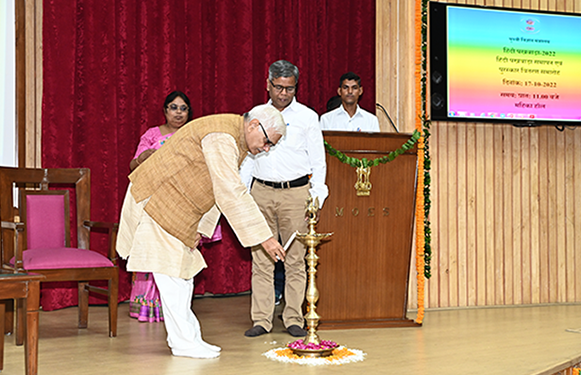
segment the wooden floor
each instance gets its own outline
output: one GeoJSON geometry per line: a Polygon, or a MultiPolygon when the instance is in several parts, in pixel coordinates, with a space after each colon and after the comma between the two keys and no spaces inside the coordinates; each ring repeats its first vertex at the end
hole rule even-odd
{"type": "MultiPolygon", "coordinates": [[[[120,304],[118,337],[113,339],[107,337],[106,307],[96,306],[90,307],[89,328],[83,331],[76,328],[77,309],[73,308],[49,312],[40,312],[39,374],[47,375],[78,374],[86,375],[119,374],[127,375],[194,374],[321,374],[428,374],[432,375],[477,374],[553,374],[581,360],[581,334],[565,330],[581,328],[581,305],[541,306],[427,311],[423,327],[319,331],[321,338],[334,340],[350,348],[359,349],[368,354],[363,362],[337,366],[310,367],[293,364],[285,364],[269,360],[261,354],[294,339],[283,331],[282,322],[277,319],[273,333],[256,338],[245,338],[242,333],[251,325],[249,318],[249,295],[218,298],[198,298],[194,300],[194,309],[201,322],[206,341],[222,346],[223,350],[220,359],[204,360],[172,357],[165,343],[165,330],[163,324],[140,323],[128,317],[128,303],[120,304]]],[[[4,374],[24,374],[24,348],[15,346],[13,336],[6,336],[4,374]]]]}

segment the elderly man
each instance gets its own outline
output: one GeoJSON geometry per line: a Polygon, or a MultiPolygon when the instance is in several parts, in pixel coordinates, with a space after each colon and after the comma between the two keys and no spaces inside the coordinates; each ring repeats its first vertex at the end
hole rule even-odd
{"type": "MultiPolygon", "coordinates": [[[[299,71],[296,66],[286,60],[279,60],[270,65],[266,86],[270,99],[268,104],[272,104],[282,114],[287,125],[287,135],[272,152],[248,158],[248,163],[252,163],[252,168],[245,166],[244,170],[251,171],[253,179],[251,193],[265,217],[274,235],[285,244],[295,231],[306,232],[307,228],[304,207],[308,196],[318,197],[321,207],[328,194],[328,189],[325,183],[326,173],[325,153],[322,132],[319,126],[317,113],[297,101],[295,97],[298,87],[299,71]]],[[[256,337],[272,331],[275,304],[274,275],[275,263],[268,255],[268,249],[256,245],[252,249],[253,268],[252,273],[252,296],[251,317],[254,325],[244,333],[248,337],[256,337]]],[[[300,337],[306,335],[302,310],[306,286],[305,247],[300,241],[294,241],[288,250],[284,264],[285,278],[284,296],[285,304],[282,315],[283,323],[290,336],[300,337]]]]}
{"type": "Polygon", "coordinates": [[[131,181],[122,209],[117,246],[117,251],[122,258],[127,259],[127,271],[153,272],[164,309],[168,343],[173,355],[197,358],[214,358],[220,355],[220,348],[202,340],[199,322],[191,310],[194,276],[207,265],[197,248],[201,234],[211,237],[220,213],[225,215],[243,246],[261,245],[273,260],[286,258],[284,250],[274,237],[268,225],[238,174],[239,165],[249,152],[254,155],[269,151],[287,132],[280,112],[270,105],[259,105],[243,116],[231,114],[213,115],[197,119],[185,125],[157,151],[137,168],[129,177],[131,181]]]}
{"type": "Polygon", "coordinates": [[[333,130],[350,131],[379,132],[380,129],[377,117],[361,108],[358,104],[359,98],[363,93],[363,89],[360,77],[351,71],[342,75],[340,79],[340,84],[337,92],[341,100],[341,104],[338,108],[326,113],[321,116],[320,124],[322,130],[333,130]]]}

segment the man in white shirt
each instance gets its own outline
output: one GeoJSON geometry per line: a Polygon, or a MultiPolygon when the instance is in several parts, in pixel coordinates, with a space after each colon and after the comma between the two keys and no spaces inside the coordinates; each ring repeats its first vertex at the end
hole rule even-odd
{"type": "MultiPolygon", "coordinates": [[[[298,68],[288,61],[278,60],[270,66],[266,87],[270,97],[269,103],[281,112],[287,127],[287,134],[268,154],[251,156],[245,162],[253,165],[245,165],[240,174],[251,172],[253,181],[251,193],[268,223],[274,236],[285,244],[296,230],[304,234],[307,230],[307,224],[305,220],[305,203],[309,195],[318,197],[321,208],[328,194],[328,189],[325,183],[326,171],[325,150],[317,113],[295,100],[299,75],[298,68]]],[[[251,315],[253,327],[245,332],[245,336],[252,337],[259,336],[272,330],[275,304],[274,277],[275,263],[260,245],[252,247],[253,268],[252,273],[252,296],[251,315]]],[[[306,287],[305,247],[299,240],[294,240],[286,253],[284,261],[285,279],[283,322],[289,334],[296,337],[306,336],[302,311],[306,287]]],[[[248,176],[242,176],[243,180],[248,180],[248,176]]]]}
{"type": "Polygon", "coordinates": [[[340,79],[340,85],[337,91],[342,103],[338,108],[322,115],[321,120],[321,130],[361,131],[366,132],[379,132],[380,130],[377,117],[359,107],[358,102],[363,90],[360,77],[351,71],[342,75],[340,79]]]}

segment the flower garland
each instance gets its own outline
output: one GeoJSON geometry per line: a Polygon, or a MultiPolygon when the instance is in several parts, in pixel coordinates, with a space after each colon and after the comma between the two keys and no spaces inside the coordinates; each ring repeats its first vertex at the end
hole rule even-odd
{"type": "Polygon", "coordinates": [[[416,114],[416,131],[423,133],[418,142],[418,185],[416,193],[416,248],[417,298],[418,311],[416,319],[417,324],[422,324],[425,310],[424,302],[425,296],[425,279],[430,277],[431,245],[431,238],[430,223],[428,218],[431,202],[429,198],[430,192],[430,159],[427,144],[429,136],[429,122],[426,115],[426,64],[427,42],[427,0],[416,0],[415,7],[415,88],[416,98],[415,102],[416,114]]]}
{"type": "Polygon", "coordinates": [[[377,166],[381,163],[384,164],[394,160],[398,156],[411,149],[420,138],[421,134],[418,130],[415,130],[410,139],[403,144],[399,149],[391,152],[386,156],[370,160],[366,158],[359,159],[357,158],[348,156],[332,147],[331,145],[324,141],[325,147],[331,156],[335,156],[338,160],[355,168],[365,168],[373,166],[377,166]]]}
{"type": "Polygon", "coordinates": [[[287,363],[294,363],[302,365],[316,366],[323,365],[341,365],[365,360],[366,353],[356,349],[349,349],[343,346],[340,346],[334,350],[330,356],[324,357],[317,357],[299,356],[293,353],[292,349],[286,348],[278,348],[272,349],[262,354],[272,360],[287,363]]]}
{"type": "Polygon", "coordinates": [[[424,192],[424,237],[425,241],[424,246],[424,263],[425,261],[424,271],[425,277],[429,279],[431,276],[431,257],[432,253],[431,246],[431,233],[429,215],[431,207],[430,192],[431,176],[430,178],[431,162],[428,140],[430,136],[430,131],[431,123],[427,116],[426,105],[426,90],[427,52],[427,22],[428,0],[422,0],[421,17],[421,28],[422,34],[420,51],[422,55],[421,64],[421,72],[424,74],[418,78],[421,82],[421,117],[423,132],[425,138],[424,143],[424,192]]]}

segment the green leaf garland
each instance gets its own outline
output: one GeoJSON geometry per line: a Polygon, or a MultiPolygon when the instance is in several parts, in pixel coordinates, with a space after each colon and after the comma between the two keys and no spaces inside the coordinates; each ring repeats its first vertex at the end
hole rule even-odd
{"type": "Polygon", "coordinates": [[[393,160],[400,155],[411,149],[419,139],[421,134],[416,130],[415,130],[409,140],[404,143],[399,149],[391,152],[386,156],[380,158],[376,158],[372,160],[365,158],[360,159],[348,156],[332,147],[332,146],[324,140],[325,147],[331,156],[333,156],[343,163],[355,168],[364,167],[362,168],[377,166],[381,163],[384,164],[393,160]]]}

